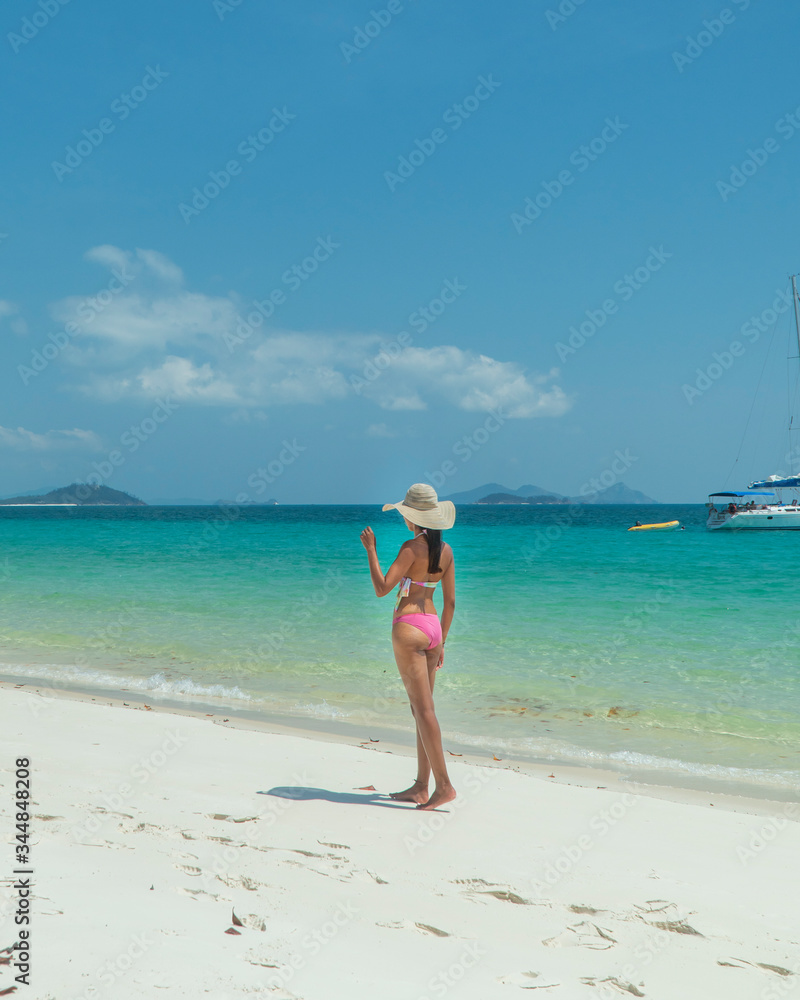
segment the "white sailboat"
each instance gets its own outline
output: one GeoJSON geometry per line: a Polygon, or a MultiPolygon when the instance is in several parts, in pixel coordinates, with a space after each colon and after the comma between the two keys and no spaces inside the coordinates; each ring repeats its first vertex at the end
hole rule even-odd
{"type": "MultiPolygon", "coordinates": [[[[800,529],[800,476],[787,476],[772,475],[766,479],[753,482],[747,491],[721,492],[710,494],[707,502],[708,516],[706,525],[709,530],[730,529],[800,529]]],[[[791,279],[798,353],[800,359],[800,315],[795,275],[791,279]]],[[[793,429],[793,417],[789,418],[789,430],[793,429]]]]}

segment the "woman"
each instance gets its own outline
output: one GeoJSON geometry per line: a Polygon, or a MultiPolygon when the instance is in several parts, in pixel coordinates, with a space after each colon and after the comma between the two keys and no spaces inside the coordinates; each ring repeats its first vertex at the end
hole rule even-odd
{"type": "Polygon", "coordinates": [[[455,506],[449,501],[439,502],[435,490],[425,483],[411,486],[402,502],[384,505],[383,510],[398,509],[414,537],[402,545],[396,558],[384,576],[378,560],[374,533],[369,526],[361,533],[361,541],[367,551],[372,582],[377,596],[383,597],[399,584],[398,597],[393,619],[392,642],[397,665],[409,698],[416,725],[418,766],[416,780],[410,788],[392,795],[394,799],[416,803],[419,809],[434,809],[454,799],[457,795],[448,776],[442,747],[440,727],[434,711],[433,692],[435,673],[443,664],[443,646],[451,624],[455,607],[454,563],[452,549],[441,541],[441,531],[451,527],[455,519],[455,506]],[[443,610],[441,624],[432,599],[434,588],[442,581],[443,610]],[[431,770],[435,781],[434,793],[428,796],[428,787],[431,770]]]}

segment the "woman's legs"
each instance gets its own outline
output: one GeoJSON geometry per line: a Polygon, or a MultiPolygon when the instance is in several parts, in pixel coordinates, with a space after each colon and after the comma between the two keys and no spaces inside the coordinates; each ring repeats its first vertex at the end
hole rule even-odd
{"type": "Polygon", "coordinates": [[[392,635],[394,652],[400,674],[409,697],[417,731],[418,776],[414,786],[402,793],[397,793],[396,797],[415,802],[422,808],[434,808],[455,798],[455,792],[448,777],[441,741],[441,733],[435,713],[432,694],[435,670],[441,651],[441,646],[429,651],[419,645],[424,639],[419,630],[405,623],[399,623],[394,626],[392,635]],[[431,797],[427,799],[427,780],[432,770],[436,789],[431,797]]]}
{"type": "MultiPolygon", "coordinates": [[[[400,792],[392,793],[391,797],[399,801],[410,801],[419,804],[424,804],[429,798],[428,789],[431,770],[430,762],[424,747],[417,722],[413,704],[411,704],[411,711],[415,718],[417,753],[417,777],[411,787],[400,792]]],[[[437,647],[434,657],[431,651],[426,651],[427,665],[431,694],[433,693],[436,673],[436,667],[441,647],[437,647]]]]}

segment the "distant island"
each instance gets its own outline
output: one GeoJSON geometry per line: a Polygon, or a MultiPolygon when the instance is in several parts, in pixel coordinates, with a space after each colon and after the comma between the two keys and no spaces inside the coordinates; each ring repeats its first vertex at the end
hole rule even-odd
{"type": "Polygon", "coordinates": [[[567,498],[550,495],[541,495],[524,497],[506,493],[493,493],[474,502],[480,504],[566,504],[570,502],[567,498]]]}
{"type": "Polygon", "coordinates": [[[265,500],[246,500],[240,503],[233,500],[224,500],[220,499],[215,501],[213,505],[234,507],[239,506],[255,506],[278,505],[278,501],[274,498],[270,498],[265,500]]]}
{"type": "Polygon", "coordinates": [[[654,500],[643,493],[632,489],[621,483],[580,496],[568,497],[528,484],[522,486],[515,490],[497,483],[489,483],[471,490],[459,492],[440,498],[458,504],[611,504],[638,505],[658,505],[659,501],[654,500]]]}
{"type": "Polygon", "coordinates": [[[0,505],[43,505],[104,505],[127,506],[146,506],[146,502],[125,492],[112,489],[106,486],[83,483],[74,483],[67,486],[54,489],[42,495],[29,495],[5,498],[0,501],[0,505]]]}
{"type": "Polygon", "coordinates": [[[537,495],[550,495],[560,498],[561,495],[554,492],[531,484],[527,484],[515,489],[493,482],[473,489],[452,494],[439,499],[451,501],[455,504],[467,504],[479,502],[486,496],[494,494],[501,494],[519,497],[525,497],[537,495]]]}

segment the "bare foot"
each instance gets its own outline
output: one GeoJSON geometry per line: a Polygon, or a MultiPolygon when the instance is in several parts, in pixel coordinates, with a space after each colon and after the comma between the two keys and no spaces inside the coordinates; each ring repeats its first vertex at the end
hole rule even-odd
{"type": "Polygon", "coordinates": [[[441,790],[435,789],[433,795],[425,802],[419,804],[416,808],[424,810],[432,810],[455,799],[456,792],[452,785],[449,785],[441,790]]]}
{"type": "Polygon", "coordinates": [[[428,788],[427,783],[423,785],[420,781],[417,780],[406,790],[389,794],[391,798],[398,801],[405,801],[420,804],[425,804],[428,800],[428,788]]]}

